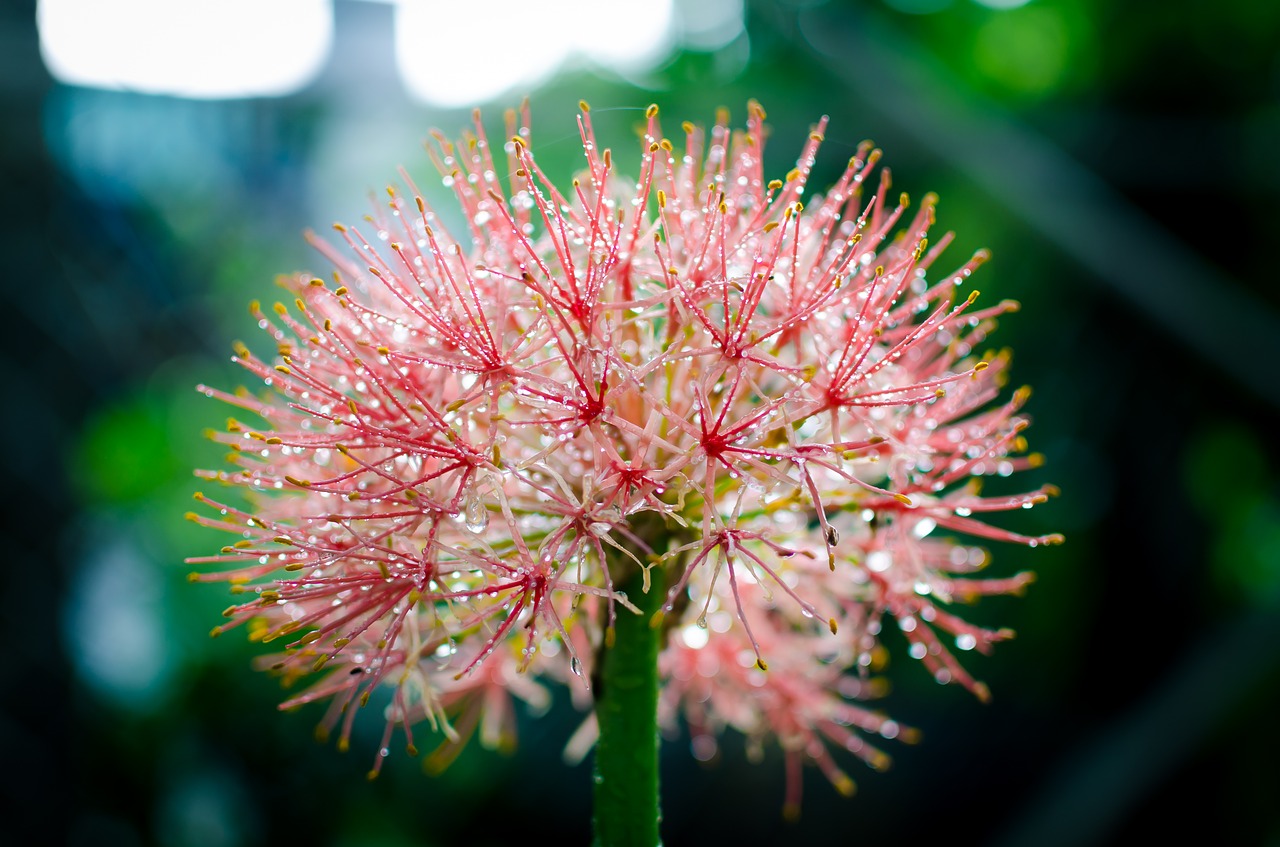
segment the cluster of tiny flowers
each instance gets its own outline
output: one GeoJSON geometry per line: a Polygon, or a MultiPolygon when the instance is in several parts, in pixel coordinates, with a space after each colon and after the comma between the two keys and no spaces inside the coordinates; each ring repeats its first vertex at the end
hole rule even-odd
{"type": "Polygon", "coordinates": [[[881,694],[879,632],[889,618],[930,673],[985,698],[988,691],[957,662],[956,651],[986,651],[1011,633],[969,625],[953,612],[954,603],[1021,591],[1033,577],[975,578],[987,556],[973,539],[1041,545],[1060,536],[1027,537],[986,524],[985,513],[1032,507],[1053,492],[1048,487],[1015,496],[983,496],[979,479],[1037,465],[1023,438],[1025,389],[1000,402],[1008,355],[978,352],[996,317],[1017,308],[1011,301],[983,308],[965,287],[983,252],[947,274],[932,271],[951,234],[928,240],[937,198],[891,198],[888,170],[872,177],[880,152],[864,142],[827,193],[815,197],[806,186],[827,121],[815,125],[792,172],[772,181],[763,174],[764,110],[752,102],[745,130],[731,130],[723,114],[709,132],[686,123],[676,141],[661,132],[656,106],[647,109],[639,158],[626,164],[596,141],[586,103],[578,120],[585,167],[565,192],[547,178],[532,156],[527,110],[507,113],[507,139],[493,146],[480,123],[456,146],[438,135],[429,152],[460,207],[466,229],[451,234],[406,173],[365,230],[334,225],[344,248],[310,237],[335,269],[332,282],[302,275],[284,280],[297,299],[254,314],[276,348],[270,361],[238,345],[235,360],[270,387],[263,395],[199,389],[254,414],[257,425],[233,420],[213,438],[230,448],[231,469],[201,475],[248,491],[247,499],[195,495],[208,509],[188,518],[236,536],[193,580],[227,580],[239,598],[215,634],[243,624],[252,639],[284,646],[263,662],[290,680],[311,678],[284,706],[330,701],[320,729],[346,747],[356,714],[378,688],[386,723],[375,774],[398,726],[411,753],[423,720],[442,738],[433,756],[442,764],[476,731],[489,745],[509,740],[516,702],[545,707],[547,679],[570,684],[587,704],[593,667],[612,636],[612,621],[636,609],[616,587],[624,574],[663,568],[670,587],[652,625],[664,627],[662,721],[686,720],[698,758],[709,758],[724,727],[781,745],[789,772],[788,808],[797,804],[801,765],[814,762],[842,792],[853,788],[831,752],[845,749],[878,769],[888,762],[871,738],[910,740],[914,732],[859,704],[881,694]]]}

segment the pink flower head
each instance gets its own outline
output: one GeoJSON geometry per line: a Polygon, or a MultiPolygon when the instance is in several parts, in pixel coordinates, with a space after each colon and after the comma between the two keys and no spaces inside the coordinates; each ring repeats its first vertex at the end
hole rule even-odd
{"type": "Polygon", "coordinates": [[[828,748],[845,749],[878,768],[888,761],[871,739],[909,739],[914,733],[856,702],[879,694],[880,628],[891,617],[933,676],[988,696],[957,660],[957,651],[986,651],[1011,633],[969,625],[953,612],[955,601],[1021,591],[1033,577],[974,578],[987,556],[967,538],[1039,545],[1061,536],[1026,537],[987,524],[986,513],[1032,506],[1053,493],[1049,487],[1016,496],[983,497],[979,479],[1035,466],[1023,439],[1025,389],[999,401],[1009,357],[975,352],[1012,301],[983,307],[966,287],[984,252],[946,273],[934,269],[952,234],[929,239],[937,198],[891,197],[888,170],[872,175],[881,152],[864,142],[825,195],[807,186],[827,119],[812,129],[794,169],[778,180],[763,174],[764,111],[752,102],[745,130],[731,130],[724,115],[708,132],[686,123],[675,141],[662,133],[656,106],[648,109],[638,158],[623,158],[597,143],[586,104],[578,121],[584,156],[582,175],[562,190],[543,173],[532,154],[527,113],[507,113],[507,139],[494,146],[480,123],[456,146],[438,136],[430,154],[462,212],[439,216],[405,172],[367,231],[335,224],[341,246],[307,236],[335,268],[332,283],[305,274],[286,280],[294,305],[254,311],[273,344],[273,362],[238,347],[235,360],[271,388],[266,397],[201,389],[260,418],[214,436],[229,448],[233,469],[200,475],[247,490],[247,507],[197,494],[213,514],[191,519],[237,536],[219,555],[191,560],[223,567],[192,578],[229,581],[240,599],[214,634],[242,624],[256,640],[285,645],[267,664],[284,675],[315,680],[285,705],[331,700],[321,731],[337,729],[345,746],[357,708],[386,686],[384,748],[399,725],[412,752],[419,721],[443,734],[442,760],[475,729],[491,744],[508,733],[513,699],[540,707],[547,698],[539,676],[587,690],[597,652],[632,605],[615,587],[621,570],[663,568],[671,585],[652,625],[668,627],[661,715],[686,718],[704,759],[724,726],[780,744],[790,764],[789,809],[798,803],[799,766],[809,760],[845,792],[853,788],[828,748]]]}

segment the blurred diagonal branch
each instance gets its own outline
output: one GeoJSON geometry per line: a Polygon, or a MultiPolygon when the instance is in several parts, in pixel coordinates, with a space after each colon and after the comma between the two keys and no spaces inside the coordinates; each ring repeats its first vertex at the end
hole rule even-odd
{"type": "Polygon", "coordinates": [[[933,56],[875,15],[830,14],[819,9],[801,13],[797,33],[848,89],[970,179],[1060,250],[1204,359],[1212,363],[1274,407],[1280,407],[1280,319],[1266,304],[1155,222],[1113,188],[1049,140],[1014,119],[995,104],[963,89],[933,56]]]}
{"type": "Polygon", "coordinates": [[[1250,612],[1208,634],[1157,686],[1153,692],[1092,736],[1091,741],[1059,763],[997,843],[1004,847],[1050,847],[1102,843],[1122,819],[1124,810],[1139,802],[1186,757],[1194,754],[1204,738],[1276,667],[1280,654],[1280,617],[1272,607],[1250,612]]]}

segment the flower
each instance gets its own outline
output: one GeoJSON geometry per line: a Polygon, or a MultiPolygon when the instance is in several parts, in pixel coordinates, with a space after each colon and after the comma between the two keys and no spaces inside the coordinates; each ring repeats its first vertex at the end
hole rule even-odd
{"type": "Polygon", "coordinates": [[[315,680],[283,705],[331,701],[320,730],[347,745],[357,708],[386,687],[384,750],[398,725],[412,753],[417,722],[443,734],[442,764],[475,729],[492,745],[508,735],[514,699],[540,707],[548,697],[539,679],[570,683],[586,702],[598,653],[612,641],[614,620],[637,609],[618,587],[627,572],[664,570],[670,587],[651,625],[666,627],[661,713],[668,726],[684,715],[701,759],[714,754],[716,732],[731,726],[755,740],[776,739],[789,762],[788,809],[798,808],[799,765],[812,761],[844,792],[853,786],[827,748],[845,749],[877,768],[888,762],[870,738],[912,740],[914,732],[859,704],[881,693],[879,632],[886,618],[896,621],[916,658],[937,678],[988,696],[951,650],[986,652],[1011,633],[969,625],[953,612],[954,601],[1021,591],[1033,577],[975,578],[987,555],[964,538],[1047,545],[1061,536],[1026,537],[985,523],[985,513],[1033,506],[1053,493],[1051,486],[1016,496],[983,496],[978,482],[1038,464],[1026,451],[1023,389],[998,402],[1010,357],[975,352],[1012,301],[979,308],[967,279],[988,257],[981,251],[952,273],[933,273],[950,233],[929,242],[937,198],[891,198],[888,170],[871,177],[881,152],[863,142],[828,192],[814,197],[807,185],[827,120],[817,123],[785,180],[763,174],[764,109],[752,102],[745,131],[731,131],[723,114],[709,133],[686,123],[676,143],[661,132],[657,106],[647,109],[639,160],[626,165],[596,141],[586,104],[579,119],[585,169],[564,192],[540,169],[532,153],[527,110],[507,113],[507,141],[491,145],[480,121],[457,147],[437,135],[431,155],[462,214],[450,228],[405,173],[369,231],[334,225],[345,251],[310,233],[307,237],[334,266],[332,283],[305,274],[284,280],[295,302],[253,311],[275,347],[273,361],[237,345],[235,360],[271,389],[264,396],[200,389],[259,418],[212,435],[229,449],[232,468],[201,475],[246,490],[242,505],[197,493],[207,511],[190,519],[237,536],[219,555],[190,560],[222,568],[192,579],[229,581],[239,599],[213,634],[244,625],[253,639],[286,645],[264,663],[287,677],[315,680]]]}

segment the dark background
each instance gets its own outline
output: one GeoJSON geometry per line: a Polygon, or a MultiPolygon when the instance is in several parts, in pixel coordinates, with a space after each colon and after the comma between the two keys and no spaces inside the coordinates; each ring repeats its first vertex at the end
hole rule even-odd
{"type": "MultiPolygon", "coordinates": [[[[996,695],[985,707],[957,687],[940,688],[897,648],[888,711],[925,734],[920,746],[896,748],[894,770],[876,775],[848,760],[860,796],[844,801],[816,773],[806,773],[804,817],[783,823],[781,757],[747,764],[739,738],[725,738],[719,762],[698,766],[681,738],[662,750],[667,844],[744,843],[1114,844],[1211,832],[1213,844],[1280,844],[1280,498],[1277,426],[1280,392],[1280,296],[1274,257],[1280,214],[1280,4],[1243,0],[1158,3],[1044,0],[998,10],[966,0],[746,3],[745,33],[717,49],[685,49],[630,79],[580,63],[531,90],[538,160],[567,176],[574,156],[571,116],[583,97],[617,153],[650,100],[672,121],[708,122],[719,104],[741,116],[753,96],[771,113],[770,172],[784,174],[817,117],[832,117],[814,186],[830,181],[861,137],[875,138],[903,191],[941,194],[940,227],[957,229],[956,259],[987,245],[996,259],[981,271],[984,296],[1022,300],[994,340],[1015,349],[1014,378],[1033,385],[1031,442],[1049,459],[1026,483],[1057,482],[1064,496],[1005,525],[1068,535],[1059,549],[995,549],[994,573],[1034,568],[1041,577],[1025,599],[988,601],[973,616],[1018,629],[1019,639],[970,665],[996,695]]],[[[579,719],[563,695],[547,717],[525,720],[513,756],[474,749],[441,777],[424,776],[417,761],[394,755],[379,782],[364,781],[381,723],[361,723],[347,755],[310,740],[320,710],[280,715],[278,682],[249,670],[253,651],[241,638],[206,639],[226,598],[221,587],[187,585],[182,559],[221,544],[181,519],[195,485],[188,471],[220,460],[200,434],[227,414],[191,389],[198,382],[235,386],[229,341],[253,336],[245,302],[274,296],[274,274],[323,264],[302,245],[300,230],[358,216],[400,163],[425,181],[433,171],[418,143],[432,126],[455,136],[468,114],[416,104],[402,91],[391,58],[392,9],[384,4],[336,0],[337,35],[329,67],[303,92],[275,99],[196,101],[59,85],[44,67],[31,2],[0,5],[3,464],[5,473],[0,762],[9,843],[218,847],[285,843],[322,845],[585,844],[589,839],[589,765],[565,766],[559,753],[579,719]]],[[[440,37],[476,37],[475,62],[519,61],[518,53],[487,42],[465,5],[442,12],[440,37]]],[[[519,94],[487,105],[491,128],[519,94]]]]}

